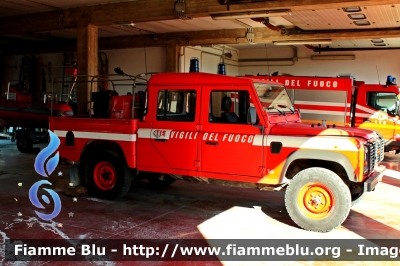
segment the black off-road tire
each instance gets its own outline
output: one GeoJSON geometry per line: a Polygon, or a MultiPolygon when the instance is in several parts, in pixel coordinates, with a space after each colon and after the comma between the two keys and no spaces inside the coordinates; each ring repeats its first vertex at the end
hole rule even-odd
{"type": "Polygon", "coordinates": [[[363,194],[356,195],[352,195],[351,207],[355,206],[357,204],[361,201],[365,194],[366,193],[361,193],[363,194]]]}
{"type": "Polygon", "coordinates": [[[155,173],[146,173],[145,177],[153,186],[158,187],[164,187],[168,186],[176,181],[176,179],[171,176],[167,174],[155,173]]]}
{"type": "Polygon", "coordinates": [[[360,184],[359,186],[360,186],[358,190],[356,191],[351,191],[351,207],[355,206],[355,205],[361,201],[365,194],[363,187],[362,188],[360,184]]]}
{"type": "Polygon", "coordinates": [[[107,150],[103,150],[92,154],[93,157],[90,159],[86,169],[86,176],[88,184],[88,188],[89,194],[99,198],[113,200],[123,197],[128,191],[131,185],[132,177],[131,170],[121,158],[118,154],[113,151],[107,150]]]}
{"type": "Polygon", "coordinates": [[[338,175],[328,169],[315,167],[313,168],[305,169],[294,176],[287,189],[285,195],[285,204],[289,215],[297,225],[306,230],[318,232],[327,232],[332,230],[342,224],[349,214],[351,203],[351,195],[348,187],[338,175]]]}
{"type": "Polygon", "coordinates": [[[31,152],[33,147],[33,143],[31,139],[30,139],[28,134],[23,134],[19,136],[18,136],[16,141],[17,149],[22,153],[27,153],[31,152]]]}

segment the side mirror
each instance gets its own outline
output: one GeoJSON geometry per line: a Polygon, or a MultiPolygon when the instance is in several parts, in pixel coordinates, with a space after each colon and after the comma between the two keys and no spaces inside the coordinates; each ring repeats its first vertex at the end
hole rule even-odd
{"type": "Polygon", "coordinates": [[[249,107],[247,113],[247,123],[253,125],[257,124],[256,123],[257,117],[256,108],[254,107],[249,107]]]}

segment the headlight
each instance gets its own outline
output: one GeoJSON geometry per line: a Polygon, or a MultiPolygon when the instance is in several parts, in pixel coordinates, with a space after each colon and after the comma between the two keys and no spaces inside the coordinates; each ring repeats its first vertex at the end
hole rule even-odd
{"type": "Polygon", "coordinates": [[[369,171],[370,157],[370,153],[368,145],[364,145],[364,175],[367,175],[369,171]]]}

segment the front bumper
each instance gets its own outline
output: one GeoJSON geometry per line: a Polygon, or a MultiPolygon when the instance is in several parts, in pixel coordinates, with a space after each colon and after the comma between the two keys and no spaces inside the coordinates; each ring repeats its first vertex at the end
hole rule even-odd
{"type": "Polygon", "coordinates": [[[383,177],[386,166],[379,166],[377,167],[376,167],[374,172],[370,177],[365,180],[364,185],[364,192],[368,192],[373,191],[378,183],[381,182],[383,177]]]}

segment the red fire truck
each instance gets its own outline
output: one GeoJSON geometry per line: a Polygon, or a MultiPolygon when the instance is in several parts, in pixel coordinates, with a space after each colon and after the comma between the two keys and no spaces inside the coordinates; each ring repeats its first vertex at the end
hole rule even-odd
{"type": "MultiPolygon", "coordinates": [[[[295,106],[301,109],[302,122],[317,124],[325,120],[328,125],[337,125],[361,128],[373,130],[378,132],[383,136],[387,150],[400,149],[400,130],[399,109],[400,89],[396,84],[395,79],[389,75],[385,85],[377,84],[367,84],[361,81],[356,81],[351,77],[317,77],[295,76],[272,76],[271,80],[285,84],[291,97],[294,101],[295,106]]],[[[270,77],[263,76],[257,76],[253,78],[268,79],[270,77]]]]}
{"type": "Polygon", "coordinates": [[[87,185],[90,193],[100,198],[117,199],[127,193],[132,179],[141,174],[154,184],[160,186],[168,185],[177,180],[199,181],[203,183],[255,188],[263,190],[276,190],[285,189],[285,204],[290,217],[301,227],[307,230],[326,232],[338,226],[346,219],[352,205],[359,201],[365,192],[373,190],[382,178],[385,167],[377,166],[383,158],[384,142],[374,131],[344,127],[329,128],[301,123],[299,111],[294,109],[292,102],[284,86],[276,82],[202,73],[162,73],[153,75],[149,81],[140,106],[132,103],[133,96],[102,92],[94,94],[94,114],[90,117],[50,117],[50,129],[62,140],[59,149],[60,156],[76,162],[70,172],[71,184],[78,185],[87,185]]]}
{"type": "Polygon", "coordinates": [[[48,138],[48,134],[47,130],[48,124],[48,119],[51,114],[50,109],[52,107],[54,116],[73,116],[73,109],[65,102],[56,101],[56,96],[53,97],[51,93],[43,93],[43,101],[33,101],[32,96],[27,89],[18,84],[12,85],[9,83],[6,97],[0,97],[0,127],[13,128],[13,134],[12,141],[16,140],[18,151],[26,153],[32,151],[33,145],[35,143],[47,142],[48,138]]]}

